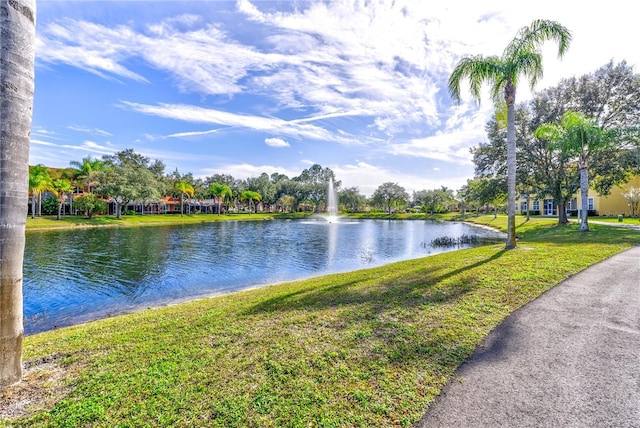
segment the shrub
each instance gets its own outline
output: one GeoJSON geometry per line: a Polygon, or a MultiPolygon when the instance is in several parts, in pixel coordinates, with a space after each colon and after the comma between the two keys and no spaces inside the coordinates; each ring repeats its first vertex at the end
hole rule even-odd
{"type": "Polygon", "coordinates": [[[56,197],[54,196],[50,196],[43,200],[42,205],[42,213],[46,215],[52,215],[57,214],[58,210],[58,201],[56,197]]]}
{"type": "Polygon", "coordinates": [[[74,200],[74,206],[79,210],[85,213],[90,220],[94,214],[101,212],[105,212],[107,208],[106,202],[99,198],[95,195],[91,193],[88,193],[83,196],[79,197],[74,200]]]}

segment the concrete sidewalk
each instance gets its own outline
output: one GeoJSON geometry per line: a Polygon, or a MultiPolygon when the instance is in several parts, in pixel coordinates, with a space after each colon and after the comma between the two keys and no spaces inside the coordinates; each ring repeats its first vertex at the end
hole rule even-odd
{"type": "MultiPolygon", "coordinates": [[[[636,230],[640,230],[640,223],[630,223],[610,222],[606,222],[594,220],[588,220],[589,225],[593,224],[609,226],[613,226],[627,228],[636,230]]],[[[628,217],[626,220],[629,221],[628,217]]]]}
{"type": "Polygon", "coordinates": [[[416,427],[640,427],[640,245],[591,267],[560,284],[512,314],[492,332],[470,360],[462,366],[416,427]]]}

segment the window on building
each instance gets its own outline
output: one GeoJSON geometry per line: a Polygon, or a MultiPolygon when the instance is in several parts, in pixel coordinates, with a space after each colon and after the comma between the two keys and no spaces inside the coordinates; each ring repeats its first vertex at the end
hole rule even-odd
{"type": "Polygon", "coordinates": [[[539,211],[540,209],[540,202],[538,200],[534,200],[532,205],[532,209],[535,211],[539,211]]]}
{"type": "Polygon", "coordinates": [[[521,202],[521,212],[526,212],[527,210],[527,202],[521,202]]]}
{"type": "Polygon", "coordinates": [[[594,198],[588,198],[588,210],[594,210],[594,198]]]}

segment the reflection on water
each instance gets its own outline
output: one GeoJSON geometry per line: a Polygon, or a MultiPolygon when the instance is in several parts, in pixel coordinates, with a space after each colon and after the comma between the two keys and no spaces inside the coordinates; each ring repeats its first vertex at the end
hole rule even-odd
{"type": "Polygon", "coordinates": [[[247,288],[330,273],[376,266],[394,261],[419,257],[459,248],[441,248],[424,245],[437,237],[446,236],[479,235],[483,237],[497,237],[498,233],[459,223],[438,223],[422,221],[371,220],[331,223],[316,221],[221,222],[197,225],[126,228],[101,228],[67,231],[32,231],[28,233],[25,253],[24,290],[25,333],[29,334],[147,307],[160,305],[247,288]]]}

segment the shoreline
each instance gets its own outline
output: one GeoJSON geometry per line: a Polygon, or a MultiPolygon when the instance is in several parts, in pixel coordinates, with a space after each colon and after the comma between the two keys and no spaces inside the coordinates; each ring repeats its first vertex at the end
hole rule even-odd
{"type": "MultiPolygon", "coordinates": [[[[320,214],[315,213],[263,213],[253,214],[243,213],[235,214],[220,215],[214,214],[190,214],[180,218],[178,214],[156,214],[129,216],[123,216],[120,220],[112,216],[101,216],[95,217],[91,220],[81,216],[63,216],[61,220],[56,220],[54,216],[41,216],[34,219],[27,218],[25,231],[62,230],[67,230],[108,227],[126,227],[176,225],[198,224],[225,221],[261,221],[284,220],[303,220],[320,214]]],[[[360,213],[346,213],[339,216],[355,220],[365,219],[376,220],[412,220],[435,221],[456,221],[479,225],[466,219],[471,217],[460,218],[458,213],[437,214],[432,216],[424,214],[394,214],[390,215],[377,213],[366,214],[360,213]]]]}
{"type": "MultiPolygon", "coordinates": [[[[482,244],[477,243],[470,246],[459,246],[436,252],[432,254],[421,255],[399,260],[388,260],[383,263],[364,267],[353,266],[335,271],[321,272],[315,273],[308,276],[296,277],[269,282],[253,282],[237,286],[214,289],[201,293],[197,293],[191,296],[157,298],[149,301],[129,302],[124,302],[120,305],[105,309],[96,308],[89,312],[83,311],[75,315],[70,315],[60,318],[53,313],[41,312],[26,316],[24,322],[25,336],[29,336],[50,331],[79,325],[94,321],[135,313],[150,309],[154,309],[222,296],[240,293],[251,290],[266,288],[286,283],[316,279],[330,275],[352,273],[364,269],[368,269],[392,264],[403,261],[425,259],[442,253],[455,252],[462,250],[499,243],[502,237],[496,235],[496,239],[482,244]]],[[[476,232],[471,230],[467,233],[483,235],[481,229],[502,234],[498,229],[468,222],[458,221],[454,222],[466,224],[471,229],[478,228],[476,232]]],[[[80,229],[87,229],[87,227],[80,227],[80,229]]],[[[362,218],[357,221],[366,221],[362,218]]],[[[123,226],[116,223],[118,227],[123,226]]],[[[344,222],[349,222],[345,218],[344,222]]]]}

